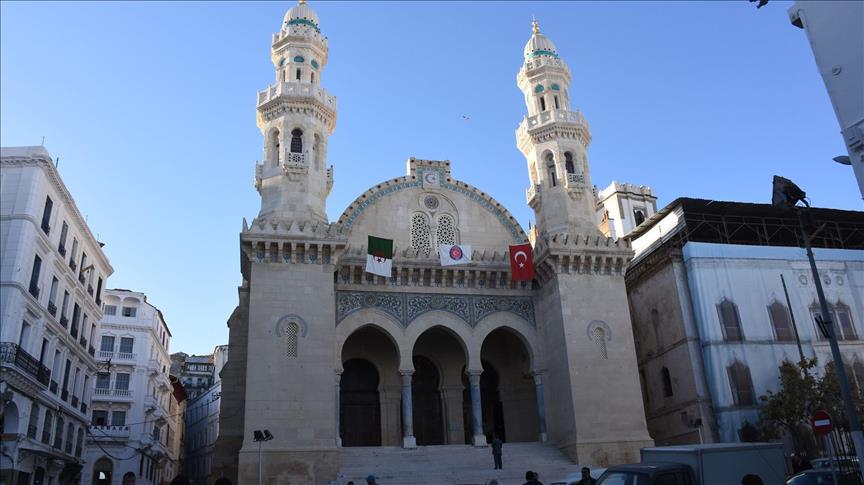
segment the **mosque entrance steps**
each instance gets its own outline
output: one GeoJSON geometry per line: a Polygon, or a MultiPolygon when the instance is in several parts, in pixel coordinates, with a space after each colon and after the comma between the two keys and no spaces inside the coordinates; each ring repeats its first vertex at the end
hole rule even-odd
{"type": "Polygon", "coordinates": [[[413,449],[405,449],[398,447],[344,447],[340,449],[341,467],[338,478],[332,485],[343,485],[352,479],[356,485],[366,484],[365,477],[371,474],[376,476],[378,483],[382,485],[487,485],[493,478],[500,485],[518,485],[525,482],[525,472],[530,469],[539,473],[541,482],[549,484],[566,476],[578,473],[579,468],[554,445],[534,442],[530,443],[505,443],[503,447],[503,470],[494,470],[490,446],[477,448],[467,445],[419,446],[413,449]]]}

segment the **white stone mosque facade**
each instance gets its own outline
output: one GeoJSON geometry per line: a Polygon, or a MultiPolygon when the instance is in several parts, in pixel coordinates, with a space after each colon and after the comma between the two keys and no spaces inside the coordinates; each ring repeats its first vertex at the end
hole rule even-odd
{"type": "Polygon", "coordinates": [[[506,208],[481,189],[453,177],[451,162],[409,158],[405,173],[383,181],[358,196],[333,223],[326,218],[326,200],[333,186],[334,168],[327,164],[327,142],[336,125],[337,100],[321,86],[329,50],[316,13],[304,1],[289,10],[271,45],[276,82],[257,94],[257,121],[264,140],[264,159],[255,166],[255,186],[261,197],[261,212],[240,233],[242,283],[238,289],[239,303],[229,320],[231,359],[224,368],[220,433],[212,470],[242,485],[258,482],[259,444],[253,440],[253,431],[268,429],[275,439],[260,444],[266,483],[327,483],[338,475],[342,450],[355,446],[406,447],[464,444],[483,447],[495,434],[505,442],[551,442],[576,463],[597,465],[638,461],[640,448],[652,444],[646,426],[623,272],[634,254],[626,240],[609,238],[598,229],[598,209],[588,164],[589,126],[581,113],[569,105],[570,70],[550,39],[535,24],[516,78],[528,111],[516,130],[516,144],[527,161],[527,201],[538,221],[528,235],[506,208]],[[365,272],[367,235],[394,240],[393,274],[387,278],[365,272]],[[529,283],[511,280],[507,245],[531,242],[537,277],[529,283]],[[471,265],[441,267],[437,245],[462,243],[473,246],[471,265]]]}

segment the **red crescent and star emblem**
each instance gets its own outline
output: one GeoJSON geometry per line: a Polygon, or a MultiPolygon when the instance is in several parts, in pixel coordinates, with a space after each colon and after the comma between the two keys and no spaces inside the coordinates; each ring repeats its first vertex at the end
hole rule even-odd
{"type": "Polygon", "coordinates": [[[462,259],[463,255],[463,252],[460,246],[455,246],[455,245],[450,249],[449,254],[450,258],[455,261],[462,259]]]}

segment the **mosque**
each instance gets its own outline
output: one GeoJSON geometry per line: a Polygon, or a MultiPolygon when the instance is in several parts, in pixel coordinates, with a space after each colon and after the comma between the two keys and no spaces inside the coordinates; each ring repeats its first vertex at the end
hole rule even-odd
{"type": "Polygon", "coordinates": [[[508,210],[480,188],[452,177],[450,161],[409,158],[405,174],[382,181],[358,196],[333,223],[324,210],[334,182],[334,168],[327,165],[327,142],[336,125],[337,101],[322,86],[329,48],[315,11],[302,1],[289,10],[271,43],[275,82],[257,95],[257,122],[263,136],[264,160],[255,166],[254,185],[261,197],[261,212],[240,233],[242,283],[238,289],[239,302],[229,320],[231,357],[224,369],[220,431],[212,467],[239,484],[257,483],[260,450],[268,483],[327,483],[338,475],[341,453],[349,447],[485,446],[494,434],[506,442],[551,442],[578,464],[602,464],[639,461],[639,448],[653,444],[647,432],[623,273],[633,254],[627,241],[609,236],[606,203],[633,211],[632,219],[652,213],[653,196],[634,192],[597,193],[592,183],[587,154],[592,135],[582,114],[569,106],[571,72],[552,41],[534,24],[517,77],[527,110],[514,135],[527,164],[527,203],[535,212],[536,224],[527,234],[508,210]],[[365,272],[368,235],[392,239],[395,250],[390,278],[365,272]],[[507,246],[528,242],[533,246],[534,281],[513,281],[507,246]],[[443,244],[469,244],[472,248],[470,265],[442,266],[437,249],[443,244]],[[261,444],[254,432],[267,429],[274,439],[261,444]]]}

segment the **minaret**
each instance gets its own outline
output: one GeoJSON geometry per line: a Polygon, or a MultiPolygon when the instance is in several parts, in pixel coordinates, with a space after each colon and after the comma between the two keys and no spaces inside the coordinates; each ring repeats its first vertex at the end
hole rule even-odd
{"type": "Polygon", "coordinates": [[[569,88],[571,73],[565,62],[560,58],[553,42],[540,32],[538,23],[534,19],[532,36],[524,47],[524,62],[517,76],[518,86],[523,92],[528,113],[516,130],[517,146],[527,159],[530,184],[526,198],[536,215],[538,234],[574,233],[587,234],[600,233],[596,226],[594,200],[587,160],[587,148],[591,140],[589,127],[581,113],[570,109],[569,88]]]}
{"type": "Polygon", "coordinates": [[[328,54],[327,38],[321,35],[318,15],[302,0],[286,13],[281,30],[273,35],[271,57],[275,72],[275,83],[257,94],[257,124],[264,138],[264,161],[256,164],[255,185],[261,196],[261,208],[258,218],[272,221],[308,221],[327,222],[326,199],[333,185],[333,168],[326,166],[327,139],[336,126],[336,98],[328,94],[320,85],[328,54]]]}

